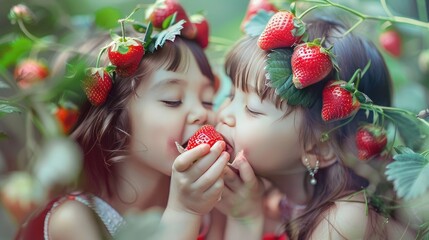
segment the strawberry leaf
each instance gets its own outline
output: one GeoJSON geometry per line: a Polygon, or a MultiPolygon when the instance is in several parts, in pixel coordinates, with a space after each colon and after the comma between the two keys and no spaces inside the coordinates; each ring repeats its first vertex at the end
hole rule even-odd
{"type": "Polygon", "coordinates": [[[429,160],[422,155],[414,152],[410,149],[403,153],[395,155],[393,158],[395,161],[391,163],[386,166],[387,169],[385,173],[389,181],[393,181],[395,189],[399,197],[402,197],[406,200],[414,199],[426,193],[429,186],[429,160]]]}
{"type": "Polygon", "coordinates": [[[311,107],[321,95],[321,91],[314,88],[316,87],[321,89],[320,84],[315,84],[309,87],[302,89],[297,89],[293,83],[292,79],[293,75],[291,69],[291,64],[290,60],[294,49],[288,48],[284,48],[282,49],[275,49],[271,51],[268,56],[266,69],[267,73],[268,84],[272,87],[274,87],[277,95],[286,100],[289,105],[300,105],[306,107],[311,107]]]}
{"type": "Polygon", "coordinates": [[[175,12],[175,13],[167,17],[162,23],[162,29],[166,29],[173,25],[175,23],[177,12],[175,12]]]}
{"type": "Polygon", "coordinates": [[[133,23],[132,27],[133,27],[134,30],[140,33],[144,33],[147,32],[148,25],[147,25],[140,23],[133,23]]]}
{"type": "Polygon", "coordinates": [[[258,36],[262,33],[265,28],[265,27],[270,19],[274,14],[273,12],[269,12],[264,10],[260,10],[248,21],[244,28],[246,34],[253,37],[258,36]]]}
{"type": "Polygon", "coordinates": [[[420,150],[422,146],[423,146],[429,135],[429,129],[425,126],[422,123],[416,116],[410,113],[406,112],[400,112],[393,110],[385,109],[384,112],[392,121],[392,122],[398,129],[399,134],[405,145],[416,151],[420,150]]]}
{"type": "Polygon", "coordinates": [[[176,36],[179,35],[180,35],[181,29],[183,29],[183,25],[185,22],[185,20],[180,20],[180,21],[166,29],[162,31],[157,35],[156,40],[154,46],[155,51],[158,47],[162,47],[165,43],[168,40],[174,42],[176,36]]]}
{"type": "Polygon", "coordinates": [[[120,44],[119,46],[118,44],[118,52],[122,54],[126,54],[128,52],[129,48],[128,46],[120,44]]]}
{"type": "Polygon", "coordinates": [[[21,110],[18,108],[7,103],[0,103],[0,117],[1,117],[7,114],[14,113],[21,113],[21,110]]]}

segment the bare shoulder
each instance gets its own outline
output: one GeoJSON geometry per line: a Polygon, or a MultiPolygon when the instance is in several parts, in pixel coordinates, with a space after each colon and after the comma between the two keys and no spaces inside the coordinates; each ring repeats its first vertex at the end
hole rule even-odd
{"type": "Polygon", "coordinates": [[[65,240],[70,239],[101,239],[101,236],[96,218],[93,212],[90,208],[79,202],[75,201],[66,201],[57,207],[52,211],[49,223],[49,233],[50,239],[61,239],[65,240]]]}
{"type": "Polygon", "coordinates": [[[312,235],[312,239],[364,239],[368,222],[367,207],[365,203],[361,197],[357,196],[352,198],[346,198],[336,201],[334,206],[333,206],[325,212],[312,235]]]}

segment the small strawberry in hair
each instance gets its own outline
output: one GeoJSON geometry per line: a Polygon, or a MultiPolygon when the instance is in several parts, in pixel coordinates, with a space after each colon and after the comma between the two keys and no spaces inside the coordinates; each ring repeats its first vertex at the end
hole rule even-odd
{"type": "Polygon", "coordinates": [[[290,47],[297,43],[299,43],[301,39],[305,32],[305,26],[299,19],[295,17],[293,13],[284,11],[281,11],[276,13],[271,17],[264,30],[260,36],[258,40],[258,46],[263,50],[270,50],[275,48],[290,47]]]}
{"type": "Polygon", "coordinates": [[[340,120],[352,116],[360,107],[360,103],[354,95],[343,87],[348,83],[342,80],[330,80],[325,86],[322,93],[322,99],[323,103],[321,113],[322,119],[327,122],[329,121],[340,120]]]}
{"type": "Polygon", "coordinates": [[[322,47],[318,38],[312,42],[306,43],[299,45],[295,48],[291,58],[291,62],[293,77],[293,82],[296,88],[301,89],[318,82],[328,75],[331,71],[333,67],[331,56],[329,50],[322,47]]]}
{"type": "Polygon", "coordinates": [[[197,29],[197,33],[195,39],[200,46],[204,49],[208,46],[209,42],[209,27],[207,19],[203,15],[199,14],[195,14],[190,17],[191,22],[195,25],[197,29]]]}
{"type": "Polygon", "coordinates": [[[378,156],[384,149],[387,143],[387,139],[385,130],[381,127],[372,124],[368,124],[359,128],[356,134],[356,139],[355,137],[356,144],[358,151],[358,158],[361,160],[367,160],[374,157],[378,156]]]}
{"type": "Polygon", "coordinates": [[[259,11],[262,10],[264,10],[268,12],[277,12],[278,10],[273,4],[268,1],[270,0],[250,0],[245,16],[243,19],[240,27],[243,32],[245,26],[251,18],[253,16],[259,11]]]}
{"type": "Polygon", "coordinates": [[[83,83],[83,88],[86,94],[89,101],[95,106],[99,106],[103,104],[106,100],[112,86],[112,79],[107,71],[103,68],[90,68],[87,77],[83,83]]]}
{"type": "Polygon", "coordinates": [[[183,36],[189,39],[194,39],[197,33],[197,29],[195,25],[190,21],[185,11],[180,3],[176,0],[158,0],[146,11],[146,19],[152,22],[153,26],[156,28],[163,29],[163,22],[170,16],[176,13],[176,22],[182,20],[186,21],[183,26],[182,33],[183,36]]]}
{"type": "Polygon", "coordinates": [[[133,75],[137,69],[141,60],[145,53],[145,51],[141,41],[136,39],[124,37],[124,38],[118,36],[111,44],[108,49],[108,56],[111,63],[116,66],[116,72],[118,76],[127,77],[133,75]]]}

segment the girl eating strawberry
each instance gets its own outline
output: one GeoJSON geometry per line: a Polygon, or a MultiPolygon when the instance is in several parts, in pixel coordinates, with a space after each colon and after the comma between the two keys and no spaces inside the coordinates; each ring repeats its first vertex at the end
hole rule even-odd
{"type": "MultiPolygon", "coordinates": [[[[279,218],[265,225],[265,232],[276,232],[277,239],[286,239],[285,234],[291,239],[399,239],[412,239],[412,234],[400,225],[391,214],[382,211],[382,206],[371,189],[368,179],[375,176],[358,170],[368,168],[358,158],[367,161],[372,158],[378,158],[383,162],[382,152],[387,142],[383,140],[376,150],[364,155],[355,145],[356,130],[361,126],[371,124],[375,128],[380,127],[371,111],[365,112],[364,107],[374,104],[385,106],[391,105],[391,79],[385,63],[377,48],[365,38],[349,33],[343,36],[347,29],[340,23],[324,19],[315,19],[305,23],[308,41],[301,30],[289,30],[303,26],[298,19],[294,20],[291,13],[278,12],[272,16],[264,30],[258,35],[253,31],[238,42],[227,56],[225,68],[233,83],[232,95],[220,109],[216,128],[223,136],[227,144],[227,150],[235,161],[231,164],[240,172],[227,171],[224,178],[226,188],[218,208],[228,216],[227,231],[241,235],[243,239],[262,239],[264,218],[264,200],[261,191],[263,185],[257,177],[265,179],[281,193],[277,205],[279,218]],[[293,24],[288,27],[281,24],[293,24]]],[[[378,136],[385,137],[383,131],[379,131],[378,136]]]]}
{"type": "Polygon", "coordinates": [[[70,136],[80,144],[84,157],[83,172],[78,191],[55,199],[25,224],[16,239],[110,239],[116,237],[119,231],[127,225],[124,214],[162,208],[160,222],[154,229],[142,229],[153,234],[144,236],[145,239],[196,239],[201,231],[200,239],[211,236],[207,226],[207,216],[219,199],[223,188],[222,172],[230,156],[224,150],[225,142],[219,141],[212,146],[202,144],[179,155],[175,144],[185,145],[190,137],[202,126],[213,122],[212,102],[214,95],[214,76],[202,48],[195,40],[197,33],[179,3],[173,0],[166,0],[155,4],[149,19],[161,20],[162,28],[152,29],[157,24],[148,21],[144,35],[124,27],[130,17],[121,20],[122,36],[115,36],[106,42],[106,35],[89,40],[82,48],[91,44],[90,55],[98,55],[96,66],[90,70],[83,86],[87,99],[81,110],[78,122],[70,136]],[[190,36],[180,36],[181,30],[190,36]]]}

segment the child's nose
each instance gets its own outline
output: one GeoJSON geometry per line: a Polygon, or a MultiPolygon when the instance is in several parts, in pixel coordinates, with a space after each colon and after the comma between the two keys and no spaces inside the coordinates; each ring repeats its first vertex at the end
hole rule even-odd
{"type": "Polygon", "coordinates": [[[231,127],[235,126],[236,122],[235,120],[234,111],[230,100],[228,98],[219,108],[217,113],[217,117],[216,121],[219,123],[222,123],[231,127]]]}
{"type": "Polygon", "coordinates": [[[205,124],[208,120],[208,115],[210,110],[206,109],[204,106],[200,105],[196,106],[194,106],[191,110],[190,114],[188,116],[188,123],[193,124],[205,124]]]}

